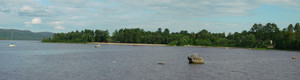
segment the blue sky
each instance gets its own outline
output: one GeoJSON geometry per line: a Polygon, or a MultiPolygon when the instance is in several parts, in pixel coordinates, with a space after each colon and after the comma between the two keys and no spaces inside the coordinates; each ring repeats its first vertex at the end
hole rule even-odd
{"type": "Polygon", "coordinates": [[[197,32],[203,29],[213,32],[240,32],[243,30],[249,30],[255,22],[265,24],[269,22],[277,24],[280,29],[287,27],[290,24],[294,24],[300,21],[300,0],[225,0],[185,0],[187,1],[179,0],[0,0],[0,29],[14,29],[29,30],[35,32],[41,32],[45,31],[50,32],[67,32],[76,30],[91,29],[95,30],[96,29],[108,30],[112,33],[114,30],[122,28],[141,28],[148,31],[154,31],[158,28],[167,28],[174,32],[177,32],[181,30],[187,30],[190,32],[197,32]]]}

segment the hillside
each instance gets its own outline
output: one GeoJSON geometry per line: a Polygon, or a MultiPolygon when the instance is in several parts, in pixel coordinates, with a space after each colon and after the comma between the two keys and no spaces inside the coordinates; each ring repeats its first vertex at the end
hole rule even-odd
{"type": "Polygon", "coordinates": [[[47,38],[52,36],[53,34],[54,33],[46,32],[32,32],[28,30],[24,30],[8,29],[0,29],[0,40],[10,40],[10,38],[13,31],[13,40],[42,40],[43,37],[46,37],[47,38]]]}

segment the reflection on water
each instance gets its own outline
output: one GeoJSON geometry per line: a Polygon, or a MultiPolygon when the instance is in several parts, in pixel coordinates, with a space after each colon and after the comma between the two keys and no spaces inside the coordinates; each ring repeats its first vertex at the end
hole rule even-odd
{"type": "Polygon", "coordinates": [[[76,44],[54,43],[41,43],[38,41],[16,41],[17,45],[14,47],[8,47],[10,41],[0,41],[0,80],[26,80],[24,79],[33,80],[142,80],[140,79],[151,80],[165,79],[172,80],[299,80],[300,68],[299,59],[292,60],[292,56],[300,56],[300,51],[294,51],[260,50],[236,49],[212,48],[186,47],[171,47],[137,46],[109,45],[102,45],[98,48],[94,48],[94,44],[76,44]],[[188,64],[187,56],[192,53],[197,53],[205,59],[205,64],[188,64]],[[166,63],[160,66],[158,63],[166,63]]]}

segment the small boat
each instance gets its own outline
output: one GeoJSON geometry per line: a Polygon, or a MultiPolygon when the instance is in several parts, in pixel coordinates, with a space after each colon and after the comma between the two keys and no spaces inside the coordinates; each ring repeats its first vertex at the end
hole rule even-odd
{"type": "Polygon", "coordinates": [[[100,47],[100,44],[96,44],[95,47],[96,48],[100,47]]]}
{"type": "Polygon", "coordinates": [[[15,45],[15,43],[12,43],[8,46],[10,47],[14,47],[15,45]]]}
{"type": "Polygon", "coordinates": [[[13,33],[12,31],[11,39],[12,43],[8,45],[10,46],[8,47],[12,47],[16,46],[16,43],[13,43],[12,39],[13,37],[13,33]]]}

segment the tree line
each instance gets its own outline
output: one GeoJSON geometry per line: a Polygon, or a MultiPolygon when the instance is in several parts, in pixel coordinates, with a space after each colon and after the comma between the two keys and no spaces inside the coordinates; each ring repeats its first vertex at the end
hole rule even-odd
{"type": "Polygon", "coordinates": [[[300,49],[300,26],[298,22],[294,25],[290,24],[288,27],[281,30],[278,28],[276,24],[272,23],[268,23],[264,25],[260,24],[254,24],[249,31],[245,30],[241,32],[228,33],[227,35],[224,33],[212,33],[204,29],[196,33],[183,30],[179,32],[170,32],[167,28],[163,30],[160,28],[153,32],[149,31],[145,31],[139,28],[123,29],[115,30],[112,34],[112,36],[109,36],[109,32],[106,30],[85,30],[73,32],[63,33],[55,33],[52,38],[44,38],[41,42],[112,42],[131,43],[135,43],[158,44],[164,44],[180,46],[189,45],[211,46],[234,47],[256,48],[260,48],[273,47],[277,49],[300,49]]]}
{"type": "Polygon", "coordinates": [[[57,33],[53,34],[53,36],[48,38],[44,38],[43,37],[42,42],[64,42],[77,43],[94,42],[107,42],[109,37],[110,37],[109,34],[108,30],[94,30],[96,31],[86,29],[79,32],[77,29],[74,33],[74,31],[66,33],[57,33]]]}

